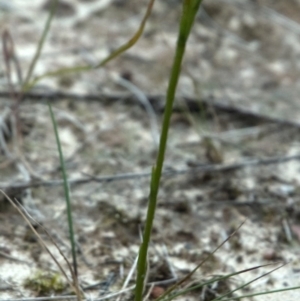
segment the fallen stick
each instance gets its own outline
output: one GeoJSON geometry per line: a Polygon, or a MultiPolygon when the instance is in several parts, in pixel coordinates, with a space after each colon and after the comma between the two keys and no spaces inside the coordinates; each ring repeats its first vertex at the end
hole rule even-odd
{"type": "MultiPolygon", "coordinates": [[[[164,170],[163,172],[163,176],[175,176],[184,174],[203,173],[208,173],[223,172],[235,170],[243,168],[263,165],[280,164],[285,163],[289,161],[296,160],[300,160],[300,155],[295,155],[293,156],[271,157],[270,158],[249,160],[231,164],[213,164],[201,165],[191,168],[164,170]]],[[[133,180],[150,177],[152,172],[148,172],[136,173],[127,173],[121,174],[100,176],[86,175],[86,177],[75,179],[69,179],[68,181],[70,185],[79,185],[86,184],[92,182],[109,182],[125,180],[133,180]]],[[[63,184],[63,180],[50,180],[48,181],[24,182],[10,183],[0,182],[0,189],[13,189],[20,190],[25,189],[30,187],[51,186],[58,186],[63,184]]]]}

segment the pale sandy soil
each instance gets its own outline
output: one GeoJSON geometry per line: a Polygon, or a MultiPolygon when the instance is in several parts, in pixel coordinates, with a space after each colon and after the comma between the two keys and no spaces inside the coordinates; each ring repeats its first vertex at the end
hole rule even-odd
{"type": "MultiPolygon", "coordinates": [[[[193,277],[189,285],[214,277],[277,261],[288,263],[278,270],[259,279],[233,296],[300,285],[299,241],[300,237],[299,210],[300,172],[299,158],[279,164],[278,158],[299,155],[300,30],[299,1],[249,1],[206,0],[197,18],[189,43],[178,89],[178,98],[171,126],[165,165],[170,174],[163,176],[149,257],[150,267],[149,282],[161,281],[186,275],[224,240],[233,230],[246,221],[235,237],[224,245],[193,277]],[[199,166],[266,160],[275,157],[277,163],[266,165],[259,164],[225,171],[203,171],[199,166]]],[[[1,142],[0,169],[0,185],[12,198],[17,197],[32,216],[46,227],[64,253],[70,258],[66,213],[62,185],[54,185],[61,177],[55,139],[46,101],[53,90],[66,93],[52,100],[70,180],[89,179],[89,175],[100,177],[131,173],[138,176],[120,180],[71,184],[71,193],[76,237],[81,251],[78,264],[79,278],[87,297],[96,298],[119,290],[135,260],[140,240],[139,233],[145,217],[150,178],[138,174],[150,172],[155,159],[157,138],[162,118],[162,108],[176,42],[178,21],[180,16],[180,0],[157,1],[143,36],[136,46],[103,68],[86,73],[43,79],[32,91],[45,97],[28,97],[20,106],[22,140],[17,144],[8,133],[5,137],[7,152],[1,142]],[[54,184],[17,190],[7,187],[31,181],[54,184]],[[139,98],[140,94],[148,96],[153,112],[147,111],[139,98]],[[99,99],[75,99],[71,95],[99,95],[99,99]],[[93,289],[86,288],[93,284],[99,284],[93,289]]],[[[69,1],[65,0],[58,12],[35,72],[35,76],[62,67],[96,63],[130,38],[141,20],[146,7],[146,1],[69,1]]],[[[37,286],[26,287],[25,282],[38,271],[58,271],[57,266],[42,249],[20,215],[2,198],[0,202],[0,300],[50,295],[54,292],[38,292],[37,286]]],[[[46,1],[2,1],[0,5],[0,29],[9,29],[22,70],[25,76],[47,16],[46,1]]],[[[215,287],[199,290],[187,295],[184,300],[212,300],[218,294],[242,285],[275,268],[278,264],[249,271],[215,287]]],[[[1,126],[13,116],[8,110],[13,102],[9,95],[3,96],[8,89],[5,67],[3,62],[0,66],[1,126]]],[[[299,290],[251,298],[247,300],[299,300],[299,290]]],[[[60,257],[47,236],[38,225],[38,230],[55,256],[60,257]]],[[[132,293],[126,293],[121,300],[132,300],[132,293]]],[[[168,284],[159,283],[157,287],[167,288],[168,284]]],[[[63,266],[67,271],[66,264],[60,259],[63,266]]]]}

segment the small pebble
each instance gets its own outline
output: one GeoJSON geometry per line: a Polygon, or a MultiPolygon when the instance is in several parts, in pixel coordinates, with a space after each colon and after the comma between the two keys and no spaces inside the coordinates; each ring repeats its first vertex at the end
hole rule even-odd
{"type": "Polygon", "coordinates": [[[278,257],[274,249],[267,249],[269,250],[265,250],[263,254],[263,259],[266,260],[270,261],[278,259],[278,257]]]}
{"type": "Polygon", "coordinates": [[[154,286],[152,289],[150,296],[155,299],[161,296],[165,291],[165,289],[159,286],[154,286]]]}

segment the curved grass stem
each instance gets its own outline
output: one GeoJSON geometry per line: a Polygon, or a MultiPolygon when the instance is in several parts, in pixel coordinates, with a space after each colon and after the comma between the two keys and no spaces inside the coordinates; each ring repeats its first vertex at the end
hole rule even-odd
{"type": "Polygon", "coordinates": [[[55,71],[49,72],[36,77],[30,82],[27,82],[22,89],[26,92],[30,90],[36,83],[45,78],[50,77],[60,76],[64,75],[89,71],[94,69],[103,67],[107,63],[114,59],[130,48],[135,45],[143,33],[145,26],[150,15],[154,4],[155,0],[149,0],[149,2],[144,16],[141,22],[139,27],[132,37],[124,44],[101,61],[95,66],[87,65],[78,66],[67,68],[69,67],[59,69],[55,71]]]}

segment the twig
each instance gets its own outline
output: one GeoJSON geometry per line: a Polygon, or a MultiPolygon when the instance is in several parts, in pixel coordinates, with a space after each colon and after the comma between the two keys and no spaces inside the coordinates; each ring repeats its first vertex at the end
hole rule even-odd
{"type": "Polygon", "coordinates": [[[262,6],[262,10],[269,19],[271,19],[274,23],[279,24],[289,30],[298,35],[300,34],[300,28],[299,23],[296,22],[289,18],[266,6],[262,6]]]}
{"type": "MultiPolygon", "coordinates": [[[[219,98],[209,97],[198,100],[194,98],[184,96],[176,98],[185,101],[190,111],[195,112],[199,111],[199,101],[201,101],[202,108],[212,107],[220,111],[239,115],[244,117],[256,119],[258,121],[273,122],[280,125],[291,126],[296,128],[300,128],[300,123],[292,120],[283,119],[276,117],[252,111],[246,108],[230,105],[226,98],[219,98]]],[[[59,91],[40,92],[36,91],[37,92],[30,92],[24,93],[24,99],[36,100],[60,101],[67,98],[76,101],[99,101],[108,104],[118,101],[125,101],[126,104],[136,104],[133,95],[130,93],[110,93],[88,94],[84,94],[66,93],[59,91]]],[[[164,106],[163,102],[164,96],[156,94],[157,95],[146,95],[155,112],[160,113],[164,111],[164,106]]],[[[10,91],[0,91],[0,98],[6,98],[10,96],[10,91]]],[[[181,111],[180,106],[175,103],[174,107],[174,111],[181,111]]]]}
{"type": "Polygon", "coordinates": [[[263,199],[247,201],[243,201],[225,200],[212,200],[210,199],[209,201],[201,202],[200,207],[213,206],[217,206],[217,207],[230,205],[231,206],[241,207],[244,206],[279,206],[279,204],[274,202],[274,199],[263,199]]]}
{"type": "MultiPolygon", "coordinates": [[[[296,160],[300,160],[300,155],[296,155],[292,156],[272,157],[265,159],[259,159],[249,160],[237,163],[229,164],[213,164],[201,165],[191,168],[177,169],[167,170],[163,171],[163,176],[173,176],[186,174],[207,173],[224,172],[249,167],[264,165],[280,164],[285,163],[289,161],[296,160]]],[[[75,185],[86,184],[92,182],[109,182],[125,180],[134,180],[143,178],[147,178],[151,176],[151,172],[143,172],[139,173],[128,173],[112,175],[100,176],[96,176],[88,175],[85,178],[69,179],[68,182],[71,185],[75,185]]],[[[52,186],[57,186],[62,185],[63,181],[61,180],[51,180],[47,181],[27,182],[12,183],[0,182],[0,189],[25,189],[29,187],[52,186]]]]}

